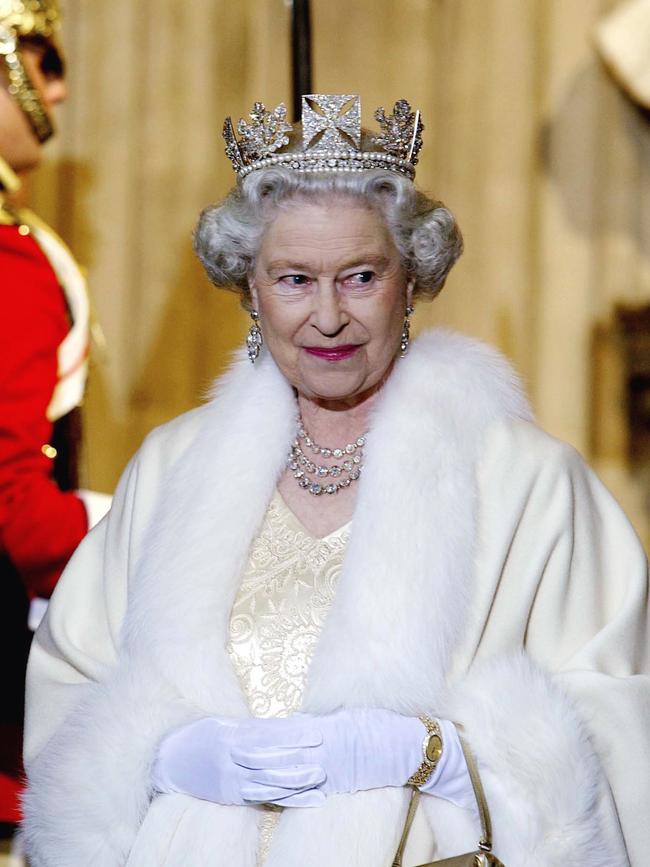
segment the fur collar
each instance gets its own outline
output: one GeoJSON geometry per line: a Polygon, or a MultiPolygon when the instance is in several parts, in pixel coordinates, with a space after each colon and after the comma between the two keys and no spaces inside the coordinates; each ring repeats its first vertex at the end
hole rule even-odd
{"type": "MultiPolygon", "coordinates": [[[[441,673],[447,670],[455,635],[461,634],[471,589],[476,500],[475,461],[487,426],[501,416],[529,416],[528,406],[510,366],[495,352],[482,344],[446,331],[433,331],[415,341],[408,357],[399,362],[376,404],[370,426],[351,537],[336,598],[312,664],[305,695],[305,708],[322,712],[342,704],[372,704],[414,713],[432,705],[441,685],[424,666],[412,667],[413,654],[432,662],[441,673]]],[[[297,410],[292,390],[267,353],[254,369],[241,355],[229,373],[217,383],[212,401],[203,409],[194,445],[170,467],[139,563],[126,635],[130,650],[148,655],[186,696],[205,710],[217,713],[246,713],[246,704],[225,649],[229,616],[249,550],[283,468],[288,447],[297,425],[297,410]],[[191,575],[192,593],[187,592],[187,576],[191,575]],[[152,628],[138,628],[145,618],[152,628]]],[[[178,421],[169,426],[173,438],[178,421]]]]}

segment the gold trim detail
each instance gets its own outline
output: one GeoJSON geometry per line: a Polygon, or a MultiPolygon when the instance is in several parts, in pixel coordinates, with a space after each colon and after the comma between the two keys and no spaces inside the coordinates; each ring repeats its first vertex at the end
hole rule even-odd
{"type": "Polygon", "coordinates": [[[20,180],[5,160],[0,157],[0,225],[8,225],[17,226],[25,222],[17,211],[10,203],[7,198],[10,195],[17,192],[21,187],[20,180]]]}
{"type": "Polygon", "coordinates": [[[0,156],[0,194],[4,191],[8,193],[15,193],[20,189],[21,185],[20,180],[8,163],[0,156]]]}

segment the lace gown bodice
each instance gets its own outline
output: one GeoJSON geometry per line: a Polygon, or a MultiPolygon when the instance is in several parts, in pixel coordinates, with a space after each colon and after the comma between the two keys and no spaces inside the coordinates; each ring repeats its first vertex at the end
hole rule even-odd
{"type": "MultiPolygon", "coordinates": [[[[259,717],[277,717],[286,716],[300,709],[306,675],[324,623],[334,598],[350,529],[349,524],[322,538],[312,537],[276,492],[270,503],[261,529],[253,543],[231,615],[228,649],[253,715],[259,717]]],[[[263,864],[281,808],[269,805],[260,807],[260,843],[258,853],[258,866],[263,864]]]]}

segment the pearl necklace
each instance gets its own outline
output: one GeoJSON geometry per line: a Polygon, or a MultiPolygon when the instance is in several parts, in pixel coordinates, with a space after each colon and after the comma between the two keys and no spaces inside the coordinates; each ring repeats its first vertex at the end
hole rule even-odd
{"type": "Polygon", "coordinates": [[[287,464],[299,486],[315,496],[325,493],[334,495],[343,488],[349,487],[351,483],[359,479],[362,469],[363,447],[366,442],[365,436],[360,436],[356,441],[348,443],[344,446],[332,448],[317,445],[306,431],[301,417],[298,432],[288,455],[287,464]],[[311,450],[313,456],[343,458],[342,462],[328,466],[317,464],[306,455],[302,448],[311,450]]]}

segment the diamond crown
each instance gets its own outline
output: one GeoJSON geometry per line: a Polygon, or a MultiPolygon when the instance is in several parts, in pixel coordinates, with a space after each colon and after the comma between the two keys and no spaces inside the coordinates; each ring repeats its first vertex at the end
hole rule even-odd
{"type": "Polygon", "coordinates": [[[414,111],[405,99],[396,101],[392,114],[387,116],[382,106],[373,114],[382,132],[370,138],[373,149],[362,150],[361,107],[359,95],[345,94],[310,94],[302,96],[302,150],[282,151],[290,142],[288,134],[294,130],[286,118],[286,108],[283,103],[270,112],[262,103],[255,103],[248,122],[241,118],[237,126],[238,139],[230,116],[225,119],[223,133],[226,144],[225,150],[240,180],[257,169],[279,165],[301,172],[356,172],[379,168],[396,172],[413,179],[422,143],[423,125],[419,111],[414,111]]]}

